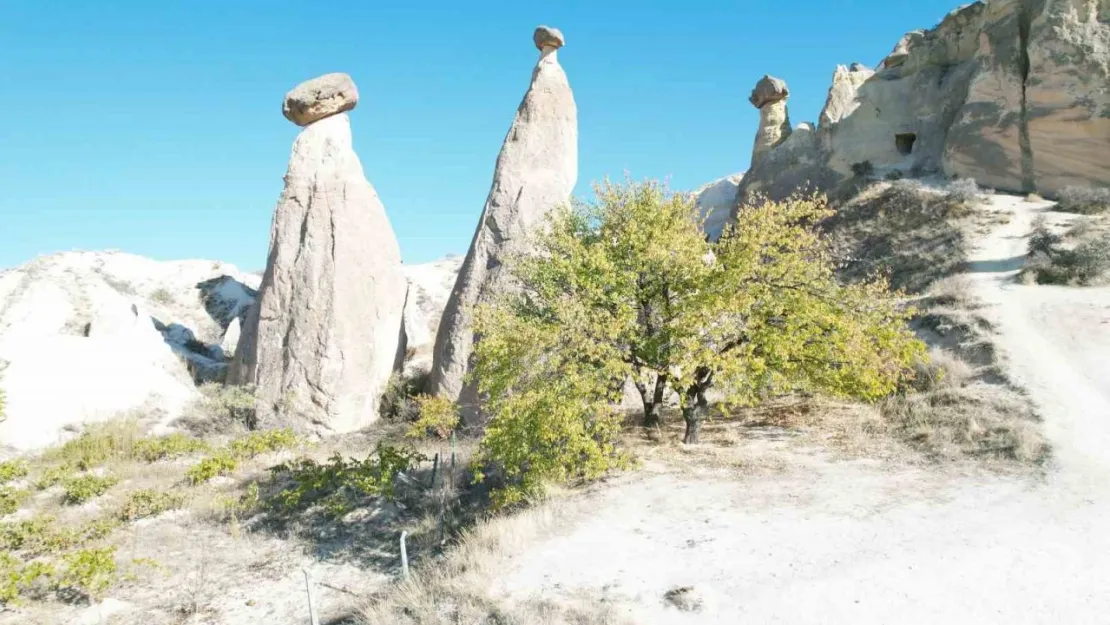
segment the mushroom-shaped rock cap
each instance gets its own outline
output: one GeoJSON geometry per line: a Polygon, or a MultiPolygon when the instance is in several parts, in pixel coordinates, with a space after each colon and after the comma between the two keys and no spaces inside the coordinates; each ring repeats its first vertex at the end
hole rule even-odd
{"type": "Polygon", "coordinates": [[[307,81],[300,84],[286,94],[283,103],[283,115],[292,122],[300,126],[305,126],[326,117],[353,109],[358,103],[358,91],[350,76],[344,73],[331,73],[307,81]]]}
{"type": "Polygon", "coordinates": [[[785,82],[781,79],[766,74],[757,84],[751,93],[749,100],[756,108],[761,108],[766,105],[786,99],[789,95],[789,91],[785,82]]]}
{"type": "Polygon", "coordinates": [[[541,25],[535,29],[533,37],[534,42],[537,48],[542,51],[545,47],[549,47],[557,49],[565,45],[565,40],[560,30],[550,27],[541,25]]]}

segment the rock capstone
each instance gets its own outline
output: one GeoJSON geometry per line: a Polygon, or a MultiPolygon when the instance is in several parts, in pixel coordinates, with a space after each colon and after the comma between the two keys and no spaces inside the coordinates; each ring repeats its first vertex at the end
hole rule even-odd
{"type": "Polygon", "coordinates": [[[429,393],[446,397],[458,402],[465,420],[472,422],[478,418],[478,399],[475,382],[464,383],[464,378],[472,365],[473,341],[473,312],[475,306],[512,287],[512,281],[502,264],[507,254],[527,252],[528,235],[541,225],[551,210],[567,202],[577,179],[577,109],[567,77],[557,58],[557,48],[549,43],[561,43],[563,39],[556,29],[540,27],[533,36],[534,41],[541,51],[531,82],[507,135],[495,166],[492,185],[471,244],[444,312],[437,334],[427,389],[429,393]]]}
{"type": "Polygon", "coordinates": [[[285,95],[282,110],[284,116],[290,121],[300,126],[305,126],[327,117],[351,110],[358,104],[358,91],[351,77],[344,73],[331,73],[301,83],[285,95]]]}
{"type": "Polygon", "coordinates": [[[563,35],[560,30],[546,26],[541,25],[535,29],[533,39],[535,46],[541,51],[545,48],[552,48],[557,49],[565,46],[565,40],[563,35]]]}
{"type": "Polygon", "coordinates": [[[760,111],[760,122],[753,148],[752,160],[753,164],[765,153],[781,143],[789,136],[791,129],[786,101],[790,94],[785,81],[765,74],[752,91],[749,101],[760,111]]]}
{"type": "Polygon", "coordinates": [[[268,261],[255,305],[248,311],[228,374],[229,383],[255,385],[259,426],[283,425],[325,433],[340,433],[362,428],[377,419],[380,394],[401,359],[402,318],[406,289],[397,241],[379,197],[366,178],[353,147],[348,115],[336,114],[308,125],[295,140],[285,179],[285,187],[275,209],[268,261]]]}

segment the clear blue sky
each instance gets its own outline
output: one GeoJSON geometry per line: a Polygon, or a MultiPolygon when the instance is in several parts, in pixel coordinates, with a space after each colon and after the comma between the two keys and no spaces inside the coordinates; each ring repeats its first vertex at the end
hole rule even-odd
{"type": "Polygon", "coordinates": [[[537,59],[530,33],[541,22],[560,28],[568,40],[560,56],[575,92],[579,113],[580,156],[579,193],[603,175],[669,178],[673,189],[687,189],[746,168],[758,117],[746,98],[757,79],[767,72],[788,80],[792,122],[816,120],[836,64],[858,61],[874,67],[907,30],[932,27],[958,0],[730,2],[640,0],[636,2],[317,2],[194,0],[188,2],[0,0],[0,268],[60,250],[116,248],[161,259],[198,258],[224,260],[248,270],[264,267],[271,216],[296,130],[279,112],[283,93],[303,80],[336,70],[352,74],[362,98],[352,117],[355,144],[367,176],[382,198],[408,264],[465,252],[489,188],[494,161],[537,59]]]}

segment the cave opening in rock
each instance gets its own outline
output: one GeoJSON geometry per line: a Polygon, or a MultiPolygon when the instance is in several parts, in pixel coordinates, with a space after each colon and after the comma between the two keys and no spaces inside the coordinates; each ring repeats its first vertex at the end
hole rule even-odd
{"type": "Polygon", "coordinates": [[[899,133],[895,135],[895,142],[897,151],[903,155],[908,155],[912,153],[912,149],[916,138],[916,133],[899,133]]]}

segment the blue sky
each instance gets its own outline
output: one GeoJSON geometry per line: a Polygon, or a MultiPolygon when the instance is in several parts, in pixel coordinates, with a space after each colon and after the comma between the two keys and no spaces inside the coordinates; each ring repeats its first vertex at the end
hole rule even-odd
{"type": "Polygon", "coordinates": [[[199,258],[224,260],[248,270],[264,267],[271,215],[297,128],[279,113],[282,95],[300,81],[335,70],[352,74],[362,99],[351,115],[355,145],[367,176],[383,200],[408,264],[465,252],[489,188],[495,158],[527,84],[537,54],[530,41],[533,28],[542,22],[562,29],[568,42],[559,55],[575,93],[579,114],[579,194],[604,175],[669,178],[672,189],[688,189],[746,168],[759,114],[746,100],[757,79],[768,72],[788,81],[792,123],[817,119],[835,64],[858,61],[874,67],[907,30],[932,27],[958,3],[952,0],[740,2],[413,2],[99,1],[0,0],[0,267],[18,264],[44,253],[74,249],[120,249],[161,259],[199,258]]]}

